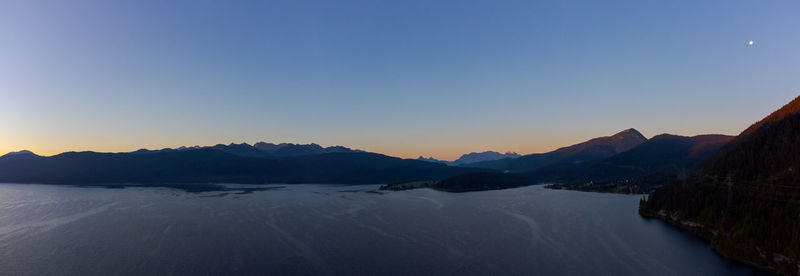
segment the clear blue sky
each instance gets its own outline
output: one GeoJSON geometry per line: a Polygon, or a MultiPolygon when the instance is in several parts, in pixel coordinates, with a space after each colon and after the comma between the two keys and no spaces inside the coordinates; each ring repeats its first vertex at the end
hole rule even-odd
{"type": "Polygon", "coordinates": [[[0,9],[0,152],[25,149],[48,155],[68,150],[127,151],[142,147],[153,148],[237,142],[314,142],[324,145],[341,145],[405,157],[430,156],[451,160],[466,152],[486,150],[540,152],[633,127],[649,136],[664,133],[691,135],[706,133],[734,134],[800,94],[800,1],[314,1],[71,1],[3,0],[0,9]]]}

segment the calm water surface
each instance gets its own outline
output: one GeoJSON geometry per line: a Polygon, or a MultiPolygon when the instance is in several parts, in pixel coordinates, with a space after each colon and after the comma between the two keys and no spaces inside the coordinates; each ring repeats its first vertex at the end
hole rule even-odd
{"type": "Polygon", "coordinates": [[[656,220],[642,219],[637,213],[638,196],[548,190],[538,186],[498,191],[451,194],[425,189],[382,194],[370,193],[376,186],[289,185],[279,189],[243,194],[228,192],[191,193],[165,188],[136,188],[114,189],[40,185],[0,184],[0,275],[142,275],[165,274],[197,275],[244,274],[301,275],[418,275],[422,274],[451,275],[487,274],[502,275],[747,275],[759,272],[717,256],[703,242],[656,220]]]}

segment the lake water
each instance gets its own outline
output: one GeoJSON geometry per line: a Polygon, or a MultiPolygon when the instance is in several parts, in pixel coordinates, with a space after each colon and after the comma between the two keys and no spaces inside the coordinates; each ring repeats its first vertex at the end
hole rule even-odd
{"type": "Polygon", "coordinates": [[[167,188],[135,188],[115,189],[41,185],[0,184],[0,275],[137,275],[170,274],[192,275],[253,274],[290,275],[470,275],[748,275],[759,272],[716,255],[706,243],[659,221],[641,218],[637,215],[638,196],[548,190],[538,186],[496,191],[453,194],[424,189],[376,194],[374,186],[290,185],[278,189],[239,194],[230,191],[193,193],[167,188]]]}

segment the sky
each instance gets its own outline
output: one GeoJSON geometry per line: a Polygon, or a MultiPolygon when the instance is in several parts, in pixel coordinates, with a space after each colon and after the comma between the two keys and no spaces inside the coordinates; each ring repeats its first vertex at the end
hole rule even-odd
{"type": "Polygon", "coordinates": [[[800,1],[664,1],[642,0],[618,1],[214,1],[76,1],[0,0],[0,153],[27,149],[43,155],[82,150],[113,152],[140,149],[266,141],[339,145],[408,158],[421,155],[452,160],[465,153],[489,150],[528,153],[542,152],[634,127],[648,137],[663,133],[690,135],[713,133],[734,135],[800,94],[800,1]]]}

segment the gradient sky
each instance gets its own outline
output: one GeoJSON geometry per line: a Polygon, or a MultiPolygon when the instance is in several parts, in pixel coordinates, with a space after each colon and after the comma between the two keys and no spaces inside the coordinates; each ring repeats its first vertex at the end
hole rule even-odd
{"type": "Polygon", "coordinates": [[[435,1],[74,1],[0,0],[0,152],[28,149],[46,156],[69,150],[128,151],[137,149],[263,141],[341,145],[403,157],[430,156],[451,160],[464,153],[483,150],[540,152],[633,127],[649,137],[661,133],[688,135],[708,133],[735,134],[800,94],[800,1],[435,1]]]}

